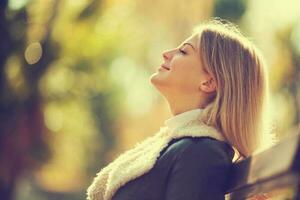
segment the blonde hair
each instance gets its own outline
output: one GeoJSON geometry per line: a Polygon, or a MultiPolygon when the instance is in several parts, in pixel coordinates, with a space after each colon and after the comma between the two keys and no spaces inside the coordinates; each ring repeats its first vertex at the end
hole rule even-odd
{"type": "MultiPolygon", "coordinates": [[[[205,123],[215,126],[224,136],[238,155],[238,159],[247,157],[256,152],[266,148],[266,144],[265,139],[270,140],[266,135],[266,115],[269,96],[268,83],[268,75],[266,69],[266,65],[262,55],[258,48],[255,47],[253,43],[244,36],[241,33],[235,25],[223,20],[214,19],[197,26],[193,28],[193,34],[198,34],[199,40],[199,51],[203,66],[206,71],[214,77],[217,85],[216,93],[204,109],[205,123]]],[[[272,137],[273,141],[268,141],[270,145],[276,141],[272,137]]]]}

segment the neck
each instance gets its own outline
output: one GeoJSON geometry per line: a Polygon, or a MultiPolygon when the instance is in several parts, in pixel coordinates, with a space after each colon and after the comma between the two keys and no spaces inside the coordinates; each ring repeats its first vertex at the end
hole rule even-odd
{"type": "Polygon", "coordinates": [[[188,95],[190,96],[188,96],[180,95],[180,98],[167,98],[170,110],[173,116],[177,115],[184,112],[194,109],[200,108],[202,109],[206,107],[207,103],[207,102],[203,100],[205,98],[201,98],[198,96],[196,97],[188,95]]]}

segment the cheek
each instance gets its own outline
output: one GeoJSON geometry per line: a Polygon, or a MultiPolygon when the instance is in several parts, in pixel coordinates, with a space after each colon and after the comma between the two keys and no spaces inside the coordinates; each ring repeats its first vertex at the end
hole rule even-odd
{"type": "Polygon", "coordinates": [[[171,70],[170,72],[174,74],[177,78],[183,81],[189,82],[192,81],[201,74],[201,72],[199,68],[199,64],[191,58],[188,59],[176,60],[175,59],[171,66],[171,70]]]}
{"type": "Polygon", "coordinates": [[[189,62],[184,60],[173,60],[175,61],[171,63],[171,70],[170,72],[176,77],[180,79],[184,78],[184,77],[188,76],[189,68],[189,62]]]}
{"type": "Polygon", "coordinates": [[[183,92],[190,92],[195,91],[196,88],[197,90],[197,82],[199,79],[199,72],[196,72],[191,68],[187,66],[182,66],[184,67],[174,67],[170,74],[169,75],[169,81],[178,89],[183,92]]]}

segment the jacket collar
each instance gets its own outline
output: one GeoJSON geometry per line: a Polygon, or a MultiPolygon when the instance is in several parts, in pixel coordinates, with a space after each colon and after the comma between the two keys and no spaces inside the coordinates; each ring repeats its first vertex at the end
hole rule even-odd
{"type": "Polygon", "coordinates": [[[195,109],[173,116],[165,121],[165,126],[161,127],[157,133],[136,144],[134,148],[130,149],[118,156],[115,160],[105,167],[98,173],[93,182],[87,191],[88,195],[88,200],[111,200],[116,191],[126,183],[148,172],[154,165],[160,153],[168,144],[173,138],[180,138],[185,136],[198,137],[211,137],[221,141],[226,141],[219,131],[213,127],[205,124],[202,119],[203,113],[201,109],[195,109]]]}

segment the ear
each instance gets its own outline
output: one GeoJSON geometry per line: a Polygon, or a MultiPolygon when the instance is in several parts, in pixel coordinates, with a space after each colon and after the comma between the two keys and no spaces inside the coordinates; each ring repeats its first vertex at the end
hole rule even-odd
{"type": "Polygon", "coordinates": [[[200,85],[199,89],[207,93],[210,93],[215,91],[216,89],[216,82],[213,77],[209,77],[209,78],[202,81],[200,85]]]}

